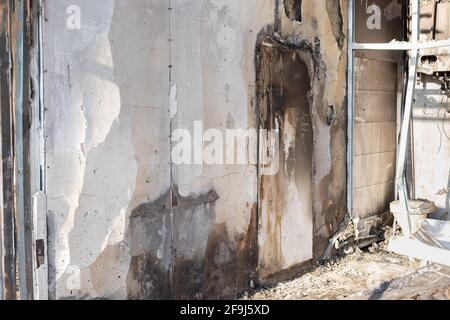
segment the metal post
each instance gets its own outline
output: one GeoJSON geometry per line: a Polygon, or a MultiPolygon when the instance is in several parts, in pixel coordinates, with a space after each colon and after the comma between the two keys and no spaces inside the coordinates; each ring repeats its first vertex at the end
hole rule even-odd
{"type": "Polygon", "coordinates": [[[32,33],[33,45],[30,49],[30,78],[36,93],[30,102],[31,124],[29,142],[32,147],[29,154],[30,160],[30,195],[32,195],[32,208],[33,234],[32,238],[33,246],[33,259],[32,263],[33,269],[33,299],[38,300],[48,300],[48,271],[47,248],[47,232],[45,182],[45,147],[43,93],[43,79],[42,38],[43,34],[42,29],[43,2],[40,0],[34,0],[30,9],[30,28],[32,33]]]}
{"type": "MultiPolygon", "coordinates": [[[[405,107],[401,129],[398,155],[396,173],[396,183],[398,187],[402,214],[407,217],[408,225],[408,229],[403,231],[406,237],[410,237],[412,232],[408,204],[408,195],[405,177],[405,170],[406,156],[408,144],[408,140],[411,118],[416,80],[418,53],[418,49],[416,48],[410,50],[409,66],[407,90],[405,100],[405,107]]],[[[412,0],[412,27],[411,42],[413,45],[417,45],[419,33],[419,0],[412,0]]]]}
{"type": "Polygon", "coordinates": [[[0,28],[0,62],[1,66],[0,81],[1,133],[2,163],[2,182],[3,186],[2,203],[2,222],[3,236],[2,240],[3,280],[3,291],[4,299],[9,300],[14,300],[17,298],[16,285],[16,267],[15,244],[15,228],[14,205],[14,170],[13,147],[13,117],[11,97],[12,93],[11,84],[11,46],[9,37],[10,35],[10,0],[1,0],[0,4],[2,7],[2,18],[0,28]]]}
{"type": "Polygon", "coordinates": [[[31,130],[34,102],[39,95],[33,94],[34,90],[39,87],[37,84],[32,84],[34,72],[35,47],[39,44],[33,39],[39,39],[33,35],[36,31],[33,25],[36,19],[35,8],[39,4],[35,1],[27,0],[22,0],[17,11],[17,20],[20,24],[21,36],[23,54],[20,56],[23,82],[22,87],[22,107],[19,107],[21,112],[16,113],[17,122],[21,122],[21,131],[17,127],[16,137],[23,142],[17,144],[16,158],[18,165],[21,169],[21,180],[16,181],[21,183],[21,196],[17,195],[17,201],[22,200],[18,212],[18,216],[21,222],[18,227],[22,228],[18,232],[20,236],[18,238],[24,242],[22,246],[19,242],[18,247],[21,251],[19,257],[23,265],[19,266],[20,271],[19,274],[21,299],[34,300],[34,289],[33,285],[35,260],[33,254],[34,243],[33,238],[33,229],[34,231],[32,208],[34,191],[33,190],[32,167],[31,130]]]}
{"type": "Polygon", "coordinates": [[[353,151],[354,147],[353,143],[354,133],[354,52],[353,48],[354,38],[354,0],[348,0],[348,54],[347,87],[347,96],[348,104],[347,111],[348,115],[347,126],[347,194],[347,209],[351,218],[353,218],[353,151]]]}
{"type": "Polygon", "coordinates": [[[13,56],[14,84],[14,96],[13,107],[15,119],[14,133],[14,137],[15,144],[14,148],[15,168],[15,200],[17,235],[17,259],[19,282],[19,291],[21,299],[28,299],[27,277],[29,276],[26,257],[27,249],[31,244],[26,242],[26,231],[25,206],[24,161],[26,151],[24,147],[24,91],[25,93],[24,70],[29,66],[24,66],[24,1],[15,2],[14,20],[17,22],[14,24],[15,32],[12,33],[15,38],[15,46],[13,56]]]}
{"type": "MultiPolygon", "coordinates": [[[[3,288],[4,288],[3,280],[4,274],[3,269],[3,207],[1,204],[0,209],[0,301],[5,299],[4,298],[4,292],[3,288]]],[[[3,199],[3,177],[2,166],[0,166],[0,199],[3,199]]],[[[3,160],[3,157],[1,147],[0,148],[0,154],[3,160]]],[[[1,119],[2,117],[0,112],[0,114],[0,122],[1,124],[1,119]]],[[[0,91],[0,95],[1,97],[1,93],[0,91]]]]}

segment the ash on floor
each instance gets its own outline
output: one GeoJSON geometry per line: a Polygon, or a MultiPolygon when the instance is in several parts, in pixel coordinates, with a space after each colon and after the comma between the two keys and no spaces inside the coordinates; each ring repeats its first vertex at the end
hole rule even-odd
{"type": "Polygon", "coordinates": [[[280,283],[275,286],[259,288],[253,292],[244,294],[242,300],[323,300],[348,299],[450,299],[450,268],[434,265],[420,266],[419,262],[381,250],[368,252],[357,251],[344,257],[337,258],[333,260],[306,270],[293,280],[280,283]]]}

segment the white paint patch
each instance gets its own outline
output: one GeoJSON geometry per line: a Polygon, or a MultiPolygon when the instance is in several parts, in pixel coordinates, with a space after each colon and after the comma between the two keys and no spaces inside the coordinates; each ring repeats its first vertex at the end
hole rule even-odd
{"type": "Polygon", "coordinates": [[[286,211],[282,216],[281,229],[281,245],[283,261],[283,268],[289,268],[299,263],[312,259],[313,255],[313,244],[312,197],[311,187],[306,184],[299,187],[304,190],[299,190],[296,183],[292,181],[289,184],[289,194],[286,211]]]}
{"type": "Polygon", "coordinates": [[[296,135],[295,128],[288,122],[290,121],[285,121],[284,125],[283,136],[284,149],[284,153],[286,164],[289,157],[290,151],[290,149],[295,149],[295,141],[296,135]]]}

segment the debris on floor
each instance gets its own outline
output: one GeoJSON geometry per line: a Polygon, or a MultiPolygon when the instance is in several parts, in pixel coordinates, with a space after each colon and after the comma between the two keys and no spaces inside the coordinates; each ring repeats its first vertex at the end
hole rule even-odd
{"type": "Polygon", "coordinates": [[[404,276],[383,283],[380,287],[375,290],[370,290],[348,297],[351,299],[358,300],[446,300],[450,299],[450,268],[448,267],[435,264],[430,264],[404,276]]]}
{"type": "Polygon", "coordinates": [[[433,265],[422,267],[419,262],[385,251],[378,245],[372,245],[369,253],[356,248],[355,252],[349,255],[338,257],[310,268],[297,276],[294,280],[280,283],[272,287],[259,288],[253,292],[244,294],[243,300],[323,300],[348,299],[450,299],[450,268],[433,265]]]}
{"type": "Polygon", "coordinates": [[[378,244],[383,247],[387,246],[387,240],[392,236],[393,216],[391,213],[386,212],[379,216],[373,216],[363,219],[357,219],[353,220],[349,217],[345,218],[335,236],[330,239],[329,245],[322,256],[322,260],[329,260],[332,256],[345,254],[346,255],[353,253],[356,247],[360,249],[364,249],[368,248],[374,252],[373,248],[378,249],[378,244]]]}

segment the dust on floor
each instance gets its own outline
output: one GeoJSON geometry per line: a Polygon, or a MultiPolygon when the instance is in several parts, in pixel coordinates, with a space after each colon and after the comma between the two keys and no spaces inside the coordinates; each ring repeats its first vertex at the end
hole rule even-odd
{"type": "Polygon", "coordinates": [[[323,300],[348,299],[450,299],[450,268],[438,266],[433,264],[421,267],[418,261],[412,261],[407,258],[381,250],[371,253],[358,251],[344,257],[338,257],[333,260],[311,268],[298,275],[294,280],[280,283],[272,287],[259,288],[253,292],[244,294],[242,300],[323,300]]]}

